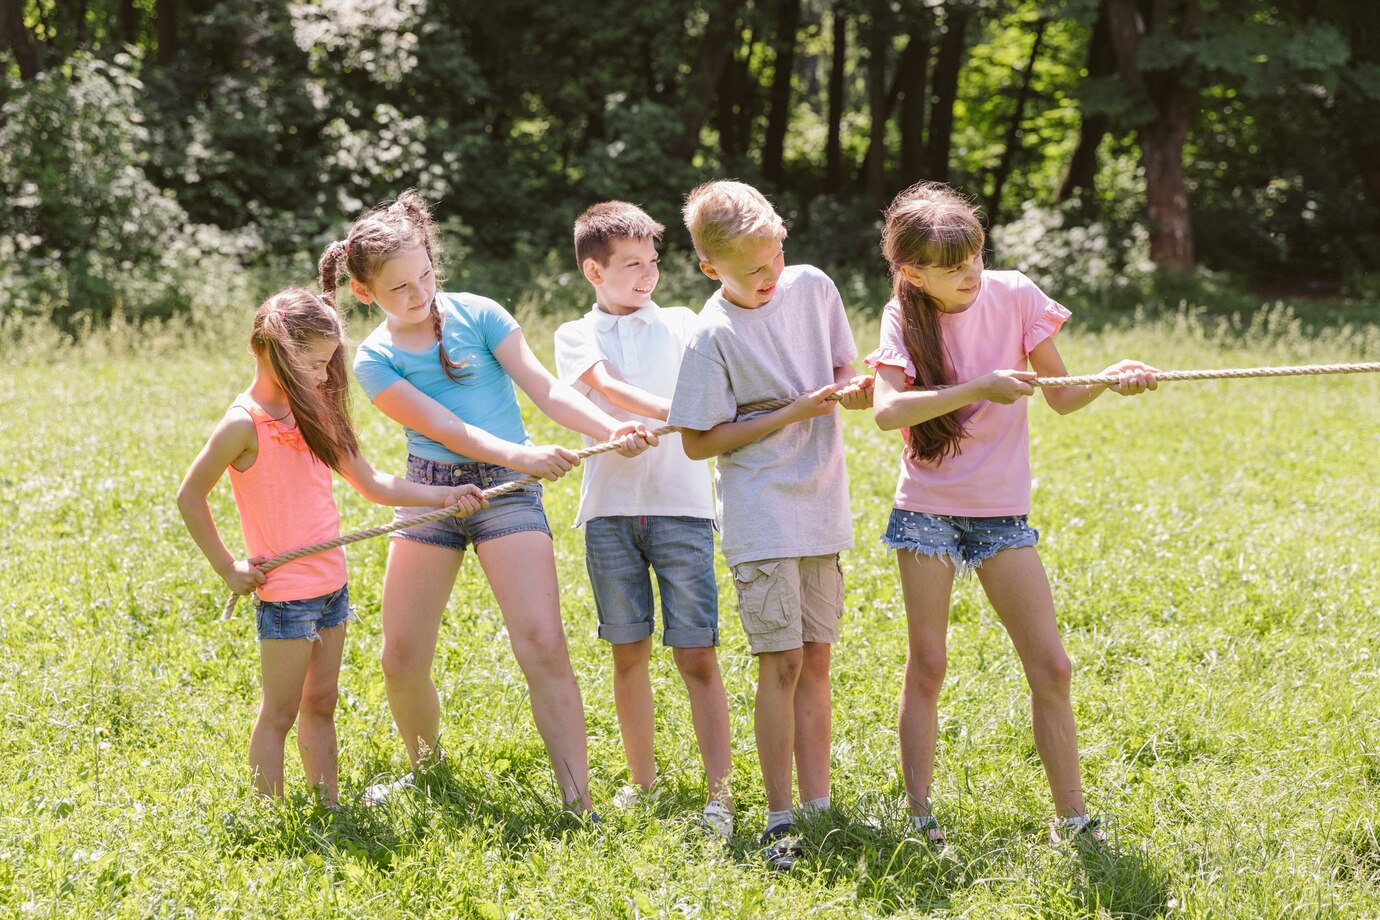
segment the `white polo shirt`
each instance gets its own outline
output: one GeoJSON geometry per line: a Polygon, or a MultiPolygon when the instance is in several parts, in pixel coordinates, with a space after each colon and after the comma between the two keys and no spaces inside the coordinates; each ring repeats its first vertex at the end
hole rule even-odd
{"type": "MultiPolygon", "coordinates": [[[[674,393],[685,345],[697,322],[696,313],[685,307],[662,308],[653,303],[623,317],[605,313],[596,306],[579,319],[560,325],[555,337],[557,375],[616,419],[643,422],[650,430],[667,424],[618,407],[578,379],[600,361],[607,362],[626,382],[668,401],[674,393]]],[[[606,516],[682,516],[716,520],[709,461],[694,461],[685,455],[678,432],[662,437],[660,444],[631,459],[610,452],[584,460],[579,509],[574,526],[581,527],[592,518],[606,516]]],[[[596,443],[586,436],[586,445],[596,443]]]]}

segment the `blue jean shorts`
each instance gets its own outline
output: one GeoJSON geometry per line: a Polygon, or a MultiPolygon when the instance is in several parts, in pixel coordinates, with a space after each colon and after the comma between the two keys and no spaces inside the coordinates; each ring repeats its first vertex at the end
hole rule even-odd
{"type": "MultiPolygon", "coordinates": [[[[516,490],[497,497],[475,514],[462,518],[451,516],[394,532],[391,537],[441,546],[462,552],[470,545],[520,532],[533,531],[552,534],[542,504],[542,487],[537,481],[516,490]]],[[[473,484],[483,490],[527,477],[523,473],[498,465],[481,462],[446,462],[408,456],[406,477],[409,481],[430,485],[451,486],[473,484]]],[[[433,507],[407,507],[395,509],[395,523],[439,510],[433,507]]]]}
{"type": "Polygon", "coordinates": [[[353,609],[349,601],[348,585],[343,585],[335,591],[319,597],[301,600],[277,601],[264,601],[254,597],[258,635],[259,640],[276,639],[302,639],[319,640],[318,631],[339,625],[350,619],[353,609]]]}
{"type": "Polygon", "coordinates": [[[893,508],[886,530],[881,538],[887,546],[949,561],[960,575],[969,572],[1002,550],[1036,546],[1039,536],[1038,531],[1029,526],[1025,515],[994,517],[973,517],[942,515],[893,508]]]}
{"type": "Polygon", "coordinates": [[[650,571],[655,572],[661,600],[663,624],[662,642],[665,646],[690,648],[718,646],[718,602],[713,555],[713,522],[707,519],[672,516],[607,516],[590,519],[585,526],[586,563],[596,603],[599,637],[616,645],[642,641],[654,633],[654,607],[650,571]]]}

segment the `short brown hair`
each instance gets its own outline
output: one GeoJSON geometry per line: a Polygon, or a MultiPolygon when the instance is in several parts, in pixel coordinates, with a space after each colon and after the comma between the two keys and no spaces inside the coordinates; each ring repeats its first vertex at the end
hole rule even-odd
{"type": "Polygon", "coordinates": [[[726,249],[745,240],[784,240],[787,235],[785,224],[764,196],[752,186],[733,180],[718,180],[701,184],[687,196],[683,212],[683,218],[700,259],[709,262],[717,255],[722,255],[726,249]]]}
{"type": "Polygon", "coordinates": [[[576,220],[574,226],[574,242],[577,264],[582,266],[585,260],[593,258],[602,266],[607,266],[612,256],[615,243],[624,239],[661,241],[665,227],[636,205],[622,201],[607,201],[590,206],[576,220]]]}

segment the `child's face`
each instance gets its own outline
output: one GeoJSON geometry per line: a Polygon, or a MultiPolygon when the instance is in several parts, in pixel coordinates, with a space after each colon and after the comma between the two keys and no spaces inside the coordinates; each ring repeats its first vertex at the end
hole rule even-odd
{"type": "Polygon", "coordinates": [[[398,253],[385,262],[371,284],[367,286],[354,279],[350,281],[352,291],[362,303],[376,303],[391,321],[404,325],[412,325],[430,321],[429,308],[435,293],[435,280],[432,262],[424,247],[418,246],[398,253]]]}
{"type": "Polygon", "coordinates": [[[929,294],[940,306],[943,311],[953,313],[962,312],[975,301],[981,288],[981,277],[984,266],[982,253],[978,250],[960,264],[949,267],[930,266],[921,268],[909,265],[903,266],[902,270],[909,282],[929,294]]]}
{"type": "Polygon", "coordinates": [[[308,381],[316,389],[322,388],[327,382],[330,362],[340,346],[339,340],[322,336],[312,339],[302,355],[303,368],[306,372],[308,381]]]}
{"type": "Polygon", "coordinates": [[[775,292],[777,281],[784,267],[783,241],[774,239],[748,239],[742,241],[711,261],[700,261],[700,268],[706,275],[722,284],[724,296],[729,302],[746,309],[755,309],[768,303],[775,292]]]}
{"type": "Polygon", "coordinates": [[[650,303],[659,278],[659,259],[653,239],[623,239],[615,241],[607,265],[599,265],[595,259],[586,259],[584,269],[587,279],[595,286],[599,305],[607,312],[617,314],[630,313],[650,303]]]}

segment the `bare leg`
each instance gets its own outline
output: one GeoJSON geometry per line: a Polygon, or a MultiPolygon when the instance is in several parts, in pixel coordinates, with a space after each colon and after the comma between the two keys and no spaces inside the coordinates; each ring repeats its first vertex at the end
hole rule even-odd
{"type": "Polygon", "coordinates": [[[793,806],[792,762],[795,745],[794,705],[796,688],[800,677],[804,654],[801,648],[778,652],[765,652],[758,655],[759,674],[754,713],[754,729],[769,809],[773,811],[785,811],[793,806]]]}
{"type": "Polygon", "coordinates": [[[803,647],[802,666],[794,698],[795,737],[794,742],[796,768],[801,803],[811,801],[830,794],[831,718],[831,694],[830,669],[831,647],[828,643],[806,642],[803,647]]]}
{"type": "Polygon", "coordinates": [[[414,768],[424,756],[438,750],[440,721],[439,695],[431,676],[440,623],[464,554],[439,546],[402,539],[391,540],[383,587],[381,664],[390,708],[414,768]]]}
{"type": "Polygon", "coordinates": [[[1051,593],[1044,569],[1034,546],[1001,551],[977,568],[982,585],[1013,641],[1031,689],[1031,705],[1034,739],[1049,781],[1057,814],[1063,818],[1086,813],[1081,787],[1075,723],[1070,696],[1071,665],[1060,640],[1051,593]]]}
{"type": "Polygon", "coordinates": [[[262,693],[260,709],[251,733],[248,751],[249,764],[253,772],[256,789],[265,796],[281,797],[284,793],[284,752],[286,737],[296,719],[314,643],[306,639],[265,639],[260,642],[262,693]]]}
{"type": "Polygon", "coordinates": [[[730,731],[727,704],[716,649],[712,647],[673,648],[674,659],[688,692],[695,734],[706,773],[709,801],[717,801],[732,808],[730,731]]]}
{"type": "Polygon", "coordinates": [[[346,624],[342,623],[334,627],[318,630],[319,641],[311,642],[311,655],[302,689],[297,726],[297,742],[307,782],[320,788],[330,805],[337,804],[338,760],[337,736],[334,718],[338,697],[339,675],[346,635],[346,624]]]}
{"type": "Polygon", "coordinates": [[[586,725],[580,691],[573,672],[559,610],[559,594],[551,537],[539,531],[526,531],[482,542],[475,549],[505,620],[516,659],[527,680],[534,719],[544,741],[558,781],[567,802],[578,804],[589,811],[586,725]]]}
{"type": "Polygon", "coordinates": [[[897,559],[908,624],[908,651],[898,711],[898,727],[903,775],[910,812],[923,817],[931,814],[930,798],[938,733],[937,704],[946,670],[946,638],[954,569],[947,561],[898,549],[897,559]]]}
{"type": "Polygon", "coordinates": [[[620,731],[632,782],[644,789],[650,789],[656,778],[656,766],[654,754],[654,719],[653,696],[648,667],[653,640],[650,636],[637,642],[613,645],[613,680],[614,696],[620,731]]]}

